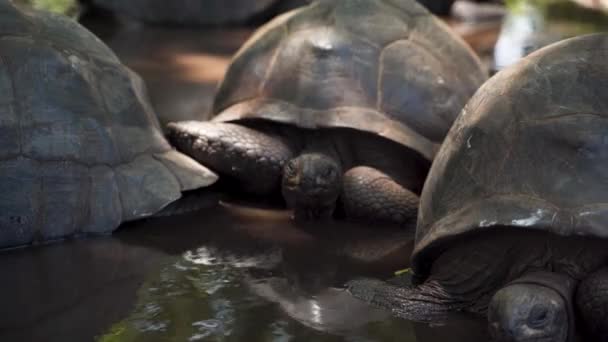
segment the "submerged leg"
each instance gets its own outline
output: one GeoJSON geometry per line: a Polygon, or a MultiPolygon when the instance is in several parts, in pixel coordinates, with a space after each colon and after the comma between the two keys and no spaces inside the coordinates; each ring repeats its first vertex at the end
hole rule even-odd
{"type": "Polygon", "coordinates": [[[278,189],[281,181],[282,169],[285,162],[292,158],[293,154],[289,145],[280,137],[266,134],[256,130],[236,124],[190,121],[168,124],[168,130],[169,138],[176,148],[208,167],[221,174],[233,177],[242,183],[246,191],[258,194],[268,194],[278,189]]]}
{"type": "Polygon", "coordinates": [[[414,227],[416,222],[418,204],[419,200],[417,195],[402,186],[390,177],[379,170],[369,167],[360,166],[351,169],[345,173],[343,180],[343,192],[341,198],[344,207],[345,213],[348,218],[375,222],[389,222],[414,227]]]}
{"type": "Polygon", "coordinates": [[[350,281],[347,285],[348,291],[355,297],[370,304],[390,311],[397,316],[411,321],[424,322],[440,323],[446,319],[446,315],[452,310],[457,310],[462,307],[457,303],[452,303],[449,297],[445,295],[440,287],[435,284],[423,284],[417,287],[399,287],[379,280],[369,279],[361,279],[350,281]]]}
{"type": "Polygon", "coordinates": [[[591,340],[600,342],[604,342],[608,341],[608,268],[604,268],[592,274],[581,282],[576,293],[576,305],[581,317],[582,328],[591,340]]]}

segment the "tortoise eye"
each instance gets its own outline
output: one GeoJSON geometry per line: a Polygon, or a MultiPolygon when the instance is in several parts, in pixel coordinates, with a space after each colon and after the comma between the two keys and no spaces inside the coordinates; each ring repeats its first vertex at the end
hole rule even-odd
{"type": "Polygon", "coordinates": [[[291,177],[295,175],[297,166],[295,161],[294,160],[290,160],[285,166],[284,173],[285,171],[286,176],[291,177]]]}
{"type": "Polygon", "coordinates": [[[528,320],[531,327],[538,328],[544,326],[548,319],[549,315],[549,311],[546,307],[537,305],[533,307],[529,316],[528,320]]]}

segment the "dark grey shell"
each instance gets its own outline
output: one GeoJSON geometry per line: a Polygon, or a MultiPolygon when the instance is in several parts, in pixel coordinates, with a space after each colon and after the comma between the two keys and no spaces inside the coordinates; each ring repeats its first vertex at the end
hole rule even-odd
{"type": "Polygon", "coordinates": [[[577,235],[608,238],[608,34],[597,34],[566,40],[541,49],[501,72],[484,84],[466,106],[450,131],[432,166],[422,194],[413,263],[417,274],[424,276],[441,250],[448,247],[453,239],[467,233],[480,232],[499,226],[508,226],[523,232],[531,229],[547,231],[564,236],[577,235]]]}
{"type": "Polygon", "coordinates": [[[0,248],[59,238],[78,233],[102,233],[112,231],[122,222],[148,216],[181,197],[181,191],[207,186],[215,181],[217,176],[188,157],[172,149],[162,134],[156,116],[149,105],[144,85],[139,77],[124,66],[104,44],[78,24],[66,18],[41,12],[19,10],[6,0],[0,0],[0,248]]]}
{"type": "Polygon", "coordinates": [[[282,15],[259,30],[237,53],[219,89],[214,105],[215,121],[231,121],[256,118],[291,124],[304,128],[345,127],[374,133],[409,147],[431,160],[458,113],[486,77],[478,59],[460,38],[451,33],[448,28],[413,0],[324,0],[282,15]]]}
{"type": "Polygon", "coordinates": [[[95,5],[101,8],[122,14],[145,22],[193,25],[214,25],[245,22],[260,14],[269,10],[279,0],[89,0],[95,5]]]}

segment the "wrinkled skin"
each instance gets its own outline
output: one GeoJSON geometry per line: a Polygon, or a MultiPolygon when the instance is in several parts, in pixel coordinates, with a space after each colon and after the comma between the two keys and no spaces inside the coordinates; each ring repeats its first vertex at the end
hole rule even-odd
{"type": "Polygon", "coordinates": [[[608,335],[605,323],[608,311],[608,270],[605,265],[608,261],[608,253],[603,239],[565,237],[539,232],[528,232],[524,235],[515,234],[511,229],[497,230],[483,236],[469,236],[442,253],[431,267],[431,273],[423,279],[415,279],[416,287],[405,283],[390,283],[377,280],[364,279],[348,282],[349,291],[356,297],[377,306],[390,310],[393,314],[408,320],[433,323],[445,321],[449,313],[462,312],[487,317],[489,331],[496,341],[533,341],[574,342],[577,332],[582,332],[592,341],[606,341],[608,335]]]}
{"type": "Polygon", "coordinates": [[[581,327],[588,339],[600,342],[608,342],[608,325],[605,323],[608,322],[608,268],[603,268],[592,274],[581,282],[577,288],[575,299],[577,308],[580,315],[581,327]]]}
{"type": "MultiPolygon", "coordinates": [[[[531,284],[513,284],[499,289],[490,300],[487,311],[489,331],[495,341],[502,342],[544,341],[549,342],[572,342],[574,326],[568,301],[572,300],[571,296],[567,298],[551,287],[531,284]]],[[[409,320],[433,323],[445,320],[449,312],[460,311],[478,313],[480,306],[484,307],[482,294],[475,297],[479,302],[465,302],[455,294],[449,294],[435,281],[427,282],[414,288],[397,286],[378,281],[368,280],[358,280],[349,283],[349,290],[354,296],[372,304],[389,309],[396,315],[409,320]]],[[[547,277],[551,282],[557,277],[545,271],[541,276],[548,275],[547,277]]]]}

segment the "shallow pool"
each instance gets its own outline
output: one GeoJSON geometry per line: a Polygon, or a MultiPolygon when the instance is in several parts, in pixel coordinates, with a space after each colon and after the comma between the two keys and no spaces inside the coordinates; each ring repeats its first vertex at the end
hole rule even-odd
{"type": "Polygon", "coordinates": [[[456,316],[448,325],[433,327],[393,318],[387,312],[372,308],[352,297],[340,287],[348,280],[362,276],[388,278],[397,270],[408,267],[407,257],[412,247],[411,233],[387,227],[366,228],[348,223],[330,223],[295,226],[284,212],[226,205],[187,216],[151,220],[132,224],[111,237],[74,241],[2,253],[0,264],[6,275],[0,286],[0,341],[26,341],[278,341],[487,341],[483,320],[456,316]]]}

